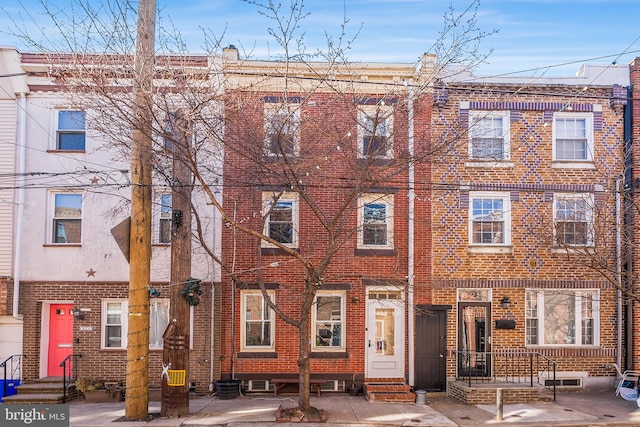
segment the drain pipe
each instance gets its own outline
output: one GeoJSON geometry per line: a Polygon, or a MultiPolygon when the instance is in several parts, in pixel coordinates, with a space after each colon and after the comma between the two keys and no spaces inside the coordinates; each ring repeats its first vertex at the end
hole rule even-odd
{"type": "Polygon", "coordinates": [[[414,315],[414,259],[415,255],[414,247],[415,243],[414,226],[415,195],[414,144],[414,117],[413,94],[413,81],[409,78],[408,87],[408,149],[409,153],[408,178],[408,262],[407,270],[408,288],[408,299],[407,303],[408,309],[408,354],[409,385],[413,386],[415,379],[414,377],[415,363],[414,346],[415,348],[414,329],[415,322],[414,315]]]}
{"type": "Polygon", "coordinates": [[[19,133],[18,138],[19,155],[18,164],[18,190],[16,214],[17,218],[14,250],[13,283],[13,295],[12,316],[17,319],[22,320],[19,314],[20,278],[21,262],[21,252],[23,228],[24,206],[25,179],[24,175],[26,167],[26,105],[26,94],[22,91],[19,95],[18,110],[19,133]]]}
{"type": "Polygon", "coordinates": [[[215,286],[212,282],[211,291],[211,298],[210,321],[210,378],[209,391],[213,391],[214,377],[214,371],[215,367],[214,363],[215,353],[215,318],[215,286]]]}
{"type": "Polygon", "coordinates": [[[622,312],[623,305],[622,302],[622,262],[621,258],[622,254],[621,245],[621,200],[622,182],[620,177],[618,177],[615,184],[616,186],[615,193],[616,227],[615,231],[616,239],[616,279],[618,286],[617,293],[617,331],[616,354],[617,352],[616,361],[618,366],[622,366],[622,312]]]}
{"type": "Polygon", "coordinates": [[[235,273],[237,250],[237,227],[235,227],[237,219],[237,199],[229,196],[233,201],[233,220],[234,224],[233,231],[233,248],[231,272],[232,273],[231,288],[231,315],[232,319],[231,330],[231,380],[235,380],[235,361],[236,357],[235,344],[235,296],[236,286],[235,273]]]}

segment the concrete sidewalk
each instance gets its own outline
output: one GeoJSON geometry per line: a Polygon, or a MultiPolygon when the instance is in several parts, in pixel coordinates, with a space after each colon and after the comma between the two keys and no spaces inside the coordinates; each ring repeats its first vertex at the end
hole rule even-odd
{"type": "MultiPolygon", "coordinates": [[[[635,403],[615,396],[613,390],[599,393],[576,392],[559,394],[556,402],[504,405],[504,421],[496,421],[496,407],[492,405],[466,405],[449,398],[427,398],[427,405],[368,402],[363,396],[355,397],[344,394],[326,394],[321,397],[311,397],[312,406],[327,410],[328,419],[326,424],[304,424],[308,426],[426,426],[441,427],[491,425],[526,426],[530,427],[555,425],[562,426],[640,426],[640,410],[635,403]]],[[[269,425],[284,427],[295,425],[299,427],[301,423],[276,423],[275,413],[279,406],[292,407],[297,406],[296,395],[274,397],[266,394],[245,396],[229,400],[220,400],[216,397],[191,397],[190,402],[191,417],[177,419],[155,418],[148,422],[124,422],[124,403],[90,404],[80,400],[70,402],[70,425],[74,427],[96,427],[101,426],[124,427],[144,426],[155,427],[189,427],[214,426],[243,427],[269,425]]],[[[160,413],[159,403],[151,403],[150,413],[160,413]]]]}

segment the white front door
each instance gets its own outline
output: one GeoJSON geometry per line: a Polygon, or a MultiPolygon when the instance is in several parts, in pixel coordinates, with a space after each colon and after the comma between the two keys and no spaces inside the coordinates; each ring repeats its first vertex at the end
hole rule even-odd
{"type": "Polygon", "coordinates": [[[366,373],[366,378],[401,378],[405,376],[404,362],[405,356],[404,329],[404,306],[403,291],[394,289],[392,290],[369,290],[367,301],[367,336],[366,343],[367,349],[366,354],[367,358],[366,363],[367,368],[366,373]]]}

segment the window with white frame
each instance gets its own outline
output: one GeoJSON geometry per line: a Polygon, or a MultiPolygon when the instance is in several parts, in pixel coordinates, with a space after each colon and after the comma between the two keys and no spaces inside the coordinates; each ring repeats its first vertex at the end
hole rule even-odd
{"type": "Polygon", "coordinates": [[[393,217],[394,206],[393,201],[393,195],[371,194],[365,194],[358,199],[358,247],[368,249],[390,249],[394,248],[393,235],[394,226],[393,217]]]}
{"type": "Polygon", "coordinates": [[[469,157],[473,160],[491,160],[495,161],[506,160],[510,159],[510,123],[508,111],[496,112],[477,111],[470,113],[469,122],[469,135],[470,139],[469,144],[469,157]]]}
{"type": "MultiPolygon", "coordinates": [[[[266,300],[260,290],[253,290],[251,291],[241,291],[242,311],[241,323],[242,341],[242,349],[246,351],[258,351],[273,350],[275,347],[275,317],[272,309],[269,308],[266,300]]],[[[271,300],[275,301],[275,293],[269,290],[268,294],[271,300]]]]}
{"type": "Polygon", "coordinates": [[[318,291],[316,298],[312,315],[313,320],[313,333],[315,337],[312,347],[316,350],[331,350],[344,349],[345,345],[344,339],[345,333],[344,324],[345,302],[345,292],[340,292],[318,291]]]}
{"type": "Polygon", "coordinates": [[[557,161],[580,161],[584,162],[593,160],[593,115],[590,113],[579,113],[555,112],[553,118],[553,159],[557,161]]]}
{"type": "Polygon", "coordinates": [[[169,313],[169,300],[165,299],[151,299],[150,304],[150,319],[149,342],[150,349],[159,349],[163,348],[163,335],[169,323],[170,316],[169,313]]]}
{"type": "Polygon", "coordinates": [[[560,246],[589,246],[593,244],[593,194],[588,194],[571,193],[569,194],[554,194],[554,231],[556,244],[560,246]]]}
{"type": "Polygon", "coordinates": [[[278,158],[295,156],[298,155],[300,135],[300,103],[265,103],[264,110],[265,150],[265,154],[270,157],[278,158]]]}
{"type": "Polygon", "coordinates": [[[172,193],[158,193],[157,196],[158,209],[157,214],[157,243],[163,244],[167,244],[171,242],[172,224],[172,193]]]}
{"type": "Polygon", "coordinates": [[[599,294],[597,290],[546,289],[544,290],[527,290],[525,296],[525,329],[527,345],[582,346],[599,345],[599,294]]]}
{"type": "MultiPolygon", "coordinates": [[[[265,227],[264,234],[276,241],[290,247],[297,247],[298,243],[298,196],[296,193],[286,192],[282,193],[274,192],[263,192],[263,214],[265,217],[265,227]]],[[[274,245],[267,242],[263,242],[263,246],[271,247],[274,245]]]]}
{"type": "Polygon", "coordinates": [[[510,203],[510,193],[487,192],[485,193],[470,193],[470,205],[469,222],[470,244],[475,245],[510,245],[510,239],[511,216],[510,203]]]}
{"type": "MultiPolygon", "coordinates": [[[[120,299],[108,299],[102,301],[102,332],[101,348],[107,349],[127,349],[128,315],[128,301],[120,299]]],[[[163,335],[169,322],[169,299],[152,299],[150,302],[150,312],[149,349],[163,349],[163,335]]]]}
{"type": "Polygon", "coordinates": [[[389,159],[393,158],[393,108],[381,105],[376,106],[361,106],[359,110],[359,115],[358,138],[359,144],[358,151],[360,157],[364,157],[389,159]]]}
{"type": "Polygon", "coordinates": [[[56,146],[56,150],[75,151],[84,151],[86,142],[86,114],[84,111],[70,110],[58,110],[57,115],[56,146]]]}
{"type": "Polygon", "coordinates": [[[57,244],[77,244],[81,243],[82,226],[82,194],[74,193],[52,193],[52,200],[53,209],[52,220],[52,243],[57,244]]]}

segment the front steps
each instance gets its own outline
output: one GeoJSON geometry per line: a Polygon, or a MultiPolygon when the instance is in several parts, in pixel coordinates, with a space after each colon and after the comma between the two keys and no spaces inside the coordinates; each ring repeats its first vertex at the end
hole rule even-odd
{"type": "Polygon", "coordinates": [[[372,402],[385,402],[408,403],[415,403],[415,394],[411,390],[411,386],[401,382],[364,382],[364,394],[367,399],[372,402]]]}
{"type": "MultiPolygon", "coordinates": [[[[3,404],[54,404],[63,403],[63,385],[61,377],[49,377],[27,382],[16,387],[17,395],[7,396],[3,398],[3,404]]],[[[67,401],[77,396],[75,384],[67,384],[67,390],[66,397],[67,401]]]]}

